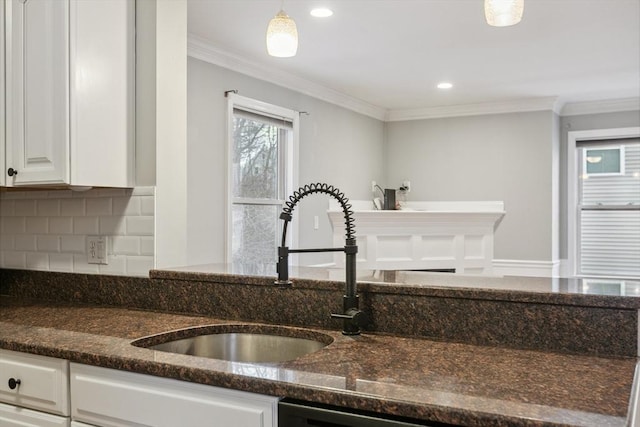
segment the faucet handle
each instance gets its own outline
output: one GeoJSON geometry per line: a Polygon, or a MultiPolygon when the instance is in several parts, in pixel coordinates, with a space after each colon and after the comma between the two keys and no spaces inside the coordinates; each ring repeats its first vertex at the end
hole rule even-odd
{"type": "Polygon", "coordinates": [[[280,246],[282,247],[278,247],[278,260],[276,265],[277,279],[274,283],[277,286],[289,286],[293,283],[289,280],[288,269],[288,260],[289,248],[285,246],[280,246]]]}
{"type": "Polygon", "coordinates": [[[370,319],[367,313],[356,308],[349,308],[344,314],[340,314],[332,313],[331,316],[333,318],[344,319],[343,335],[360,335],[360,328],[365,326],[370,323],[370,319]]]}

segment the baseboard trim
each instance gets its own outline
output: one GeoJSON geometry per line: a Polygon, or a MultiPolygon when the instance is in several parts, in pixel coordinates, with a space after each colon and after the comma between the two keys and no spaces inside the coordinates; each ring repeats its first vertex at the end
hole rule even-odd
{"type": "Polygon", "coordinates": [[[561,262],[560,260],[553,261],[531,260],[517,260],[495,259],[493,261],[493,272],[498,275],[521,276],[544,277],[558,277],[560,272],[561,262]]]}

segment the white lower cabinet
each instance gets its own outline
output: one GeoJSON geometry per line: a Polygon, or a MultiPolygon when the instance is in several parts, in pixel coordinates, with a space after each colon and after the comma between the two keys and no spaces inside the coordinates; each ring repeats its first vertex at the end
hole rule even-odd
{"type": "Polygon", "coordinates": [[[0,403],[0,427],[69,427],[69,418],[49,414],[11,405],[0,403]]]}
{"type": "Polygon", "coordinates": [[[165,427],[185,426],[194,427],[276,427],[278,398],[175,380],[72,363],[70,368],[71,414],[73,420],[97,426],[106,427],[142,426],[165,427]]]}
{"type": "Polygon", "coordinates": [[[0,349],[0,403],[0,427],[11,427],[15,426],[28,427],[68,427],[70,411],[69,398],[69,363],[65,360],[4,350],[0,349]]]}
{"type": "Polygon", "coordinates": [[[140,374],[73,363],[60,359],[17,352],[0,349],[0,427],[177,427],[277,427],[277,412],[278,398],[274,397],[140,374]]]}

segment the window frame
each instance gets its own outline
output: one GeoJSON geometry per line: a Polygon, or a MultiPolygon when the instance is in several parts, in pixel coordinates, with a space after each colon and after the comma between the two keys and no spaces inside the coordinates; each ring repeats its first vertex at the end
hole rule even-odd
{"type": "MultiPolygon", "coordinates": [[[[276,205],[273,200],[278,200],[281,206],[289,196],[298,186],[299,120],[299,112],[290,109],[232,93],[228,93],[227,98],[226,159],[226,212],[225,219],[226,223],[225,232],[225,263],[231,263],[233,258],[232,250],[233,224],[233,204],[276,205]],[[287,143],[282,159],[284,176],[279,182],[282,186],[281,199],[269,199],[235,198],[233,194],[233,158],[234,142],[233,138],[234,120],[234,109],[239,109],[267,117],[286,120],[291,122],[291,137],[287,143]],[[238,203],[239,199],[246,203],[238,203]]],[[[288,246],[297,245],[298,237],[298,227],[294,224],[290,224],[287,235],[288,246]]],[[[292,264],[297,264],[297,257],[292,257],[292,264]]],[[[281,238],[277,238],[278,245],[281,238]]],[[[274,265],[278,260],[274,259],[274,265]]]]}
{"type": "Polygon", "coordinates": [[[579,168],[577,149],[580,143],[591,141],[598,141],[607,140],[613,142],[618,139],[632,138],[636,138],[640,137],[640,127],[627,127],[623,128],[613,128],[572,131],[567,132],[566,186],[566,210],[565,214],[567,231],[567,258],[562,270],[563,274],[572,277],[578,277],[579,254],[580,250],[578,245],[580,208],[578,202],[579,180],[578,172],[579,168]]]}

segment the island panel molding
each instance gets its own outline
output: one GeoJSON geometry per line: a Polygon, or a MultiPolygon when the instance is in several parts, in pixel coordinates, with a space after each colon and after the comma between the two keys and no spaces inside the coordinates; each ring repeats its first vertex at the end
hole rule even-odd
{"type": "MultiPolygon", "coordinates": [[[[357,264],[359,268],[374,270],[451,270],[459,274],[493,274],[494,231],[500,223],[505,214],[504,203],[500,201],[412,202],[406,202],[401,210],[373,210],[371,201],[352,201],[358,246],[357,264]]],[[[342,213],[331,204],[328,213],[333,229],[333,240],[335,245],[339,245],[343,237],[342,213]]],[[[344,267],[344,257],[336,253],[333,258],[336,267],[344,267]]]]}

